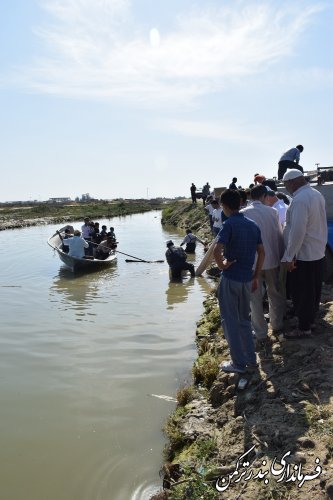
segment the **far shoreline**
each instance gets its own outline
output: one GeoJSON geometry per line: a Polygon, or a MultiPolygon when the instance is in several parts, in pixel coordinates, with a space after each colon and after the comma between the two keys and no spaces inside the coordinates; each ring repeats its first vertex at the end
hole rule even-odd
{"type": "Polygon", "coordinates": [[[161,210],[165,203],[154,200],[119,200],[112,202],[104,202],[104,201],[67,204],[61,204],[57,203],[53,204],[40,203],[31,205],[27,204],[2,204],[0,211],[0,231],[43,225],[56,224],[63,224],[79,221],[83,221],[84,217],[89,217],[93,220],[100,219],[111,219],[115,217],[124,216],[156,210],[161,210]]]}

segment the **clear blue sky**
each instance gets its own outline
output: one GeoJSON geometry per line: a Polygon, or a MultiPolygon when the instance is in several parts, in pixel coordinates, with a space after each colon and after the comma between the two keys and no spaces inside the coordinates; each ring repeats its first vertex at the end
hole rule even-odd
{"type": "Polygon", "coordinates": [[[212,187],[227,185],[235,175],[240,185],[247,186],[257,171],[271,177],[276,174],[278,160],[283,151],[299,144],[305,145],[300,164],[309,171],[317,162],[324,166],[333,165],[332,143],[333,35],[333,2],[316,0],[197,0],[5,0],[0,3],[0,73],[1,137],[0,160],[2,176],[0,201],[27,199],[47,199],[54,196],[76,196],[88,192],[97,198],[135,197],[171,196],[188,195],[191,181],[200,187],[208,181],[212,187]]]}

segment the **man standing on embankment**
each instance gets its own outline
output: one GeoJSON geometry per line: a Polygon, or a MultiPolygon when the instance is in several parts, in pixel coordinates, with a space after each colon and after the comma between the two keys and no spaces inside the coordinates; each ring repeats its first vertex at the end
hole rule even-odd
{"type": "Polygon", "coordinates": [[[286,249],[282,259],[286,263],[288,271],[291,272],[291,290],[293,303],[298,321],[298,329],[284,334],[286,339],[298,339],[311,336],[311,330],[315,328],[315,316],[319,308],[323,275],[323,269],[327,239],[327,224],[325,204],[325,199],[319,191],[313,189],[299,170],[293,168],[284,174],[283,181],[286,188],[293,198],[286,215],[286,226],[284,232],[285,245],[286,249]]]}
{"type": "Polygon", "coordinates": [[[224,213],[228,218],[223,225],[214,250],[214,257],[218,266],[222,273],[219,289],[219,302],[222,327],[230,350],[231,360],[221,366],[222,370],[226,372],[244,373],[246,369],[256,366],[256,357],[252,332],[251,322],[249,318],[250,312],[250,294],[257,289],[259,276],[265,256],[264,248],[262,243],[260,230],[256,223],[248,219],[239,212],[241,198],[238,192],[230,189],[221,193],[221,202],[224,213]],[[252,268],[257,254],[257,260],[254,273],[252,268]]]}

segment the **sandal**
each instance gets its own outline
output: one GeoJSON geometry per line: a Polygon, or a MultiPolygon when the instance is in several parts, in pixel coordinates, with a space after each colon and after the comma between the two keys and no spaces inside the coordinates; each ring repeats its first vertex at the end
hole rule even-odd
{"type": "Polygon", "coordinates": [[[313,335],[312,334],[311,330],[292,330],[294,331],[284,333],[284,338],[287,340],[294,340],[304,338],[309,338],[313,335]]]}

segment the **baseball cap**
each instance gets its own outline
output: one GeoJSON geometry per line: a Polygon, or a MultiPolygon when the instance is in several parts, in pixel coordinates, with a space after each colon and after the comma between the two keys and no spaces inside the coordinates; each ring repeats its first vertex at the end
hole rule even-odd
{"type": "Polygon", "coordinates": [[[166,246],[169,246],[174,245],[173,241],[171,240],[167,240],[166,242],[166,246]]]}
{"type": "Polygon", "coordinates": [[[303,177],[303,173],[300,170],[296,169],[289,169],[284,175],[282,180],[285,181],[287,181],[295,179],[299,177],[303,177]]]}

